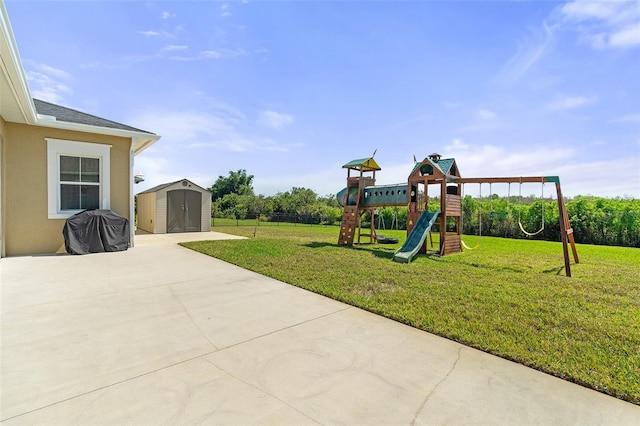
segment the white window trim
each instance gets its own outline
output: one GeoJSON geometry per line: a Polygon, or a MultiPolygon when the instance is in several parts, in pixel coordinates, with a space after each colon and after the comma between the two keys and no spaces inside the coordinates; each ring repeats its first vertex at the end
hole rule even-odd
{"type": "Polygon", "coordinates": [[[83,210],[67,210],[61,211],[59,208],[60,202],[59,157],[63,155],[100,158],[100,209],[110,209],[110,157],[111,145],[46,138],[47,146],[47,176],[48,198],[48,219],[65,219],[83,210]]]}

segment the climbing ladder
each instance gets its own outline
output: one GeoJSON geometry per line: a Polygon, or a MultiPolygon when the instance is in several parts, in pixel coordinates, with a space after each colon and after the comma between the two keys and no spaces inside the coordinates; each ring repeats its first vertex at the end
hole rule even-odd
{"type": "Polygon", "coordinates": [[[353,245],[355,233],[358,223],[359,219],[358,210],[358,206],[345,206],[342,218],[340,234],[338,244],[341,245],[346,245],[350,246],[353,245]]]}

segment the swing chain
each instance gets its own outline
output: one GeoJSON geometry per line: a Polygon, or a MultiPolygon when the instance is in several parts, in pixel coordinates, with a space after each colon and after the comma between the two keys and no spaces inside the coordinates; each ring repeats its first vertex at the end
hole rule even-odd
{"type": "MultiPolygon", "coordinates": [[[[519,207],[518,212],[518,224],[520,228],[523,233],[529,236],[533,236],[537,235],[542,232],[545,228],[544,213],[544,185],[545,181],[543,176],[541,179],[541,199],[542,197],[541,203],[542,207],[541,216],[541,227],[538,231],[534,232],[529,232],[525,230],[523,225],[521,221],[521,214],[522,206],[519,207]]],[[[520,204],[522,204],[522,197],[521,193],[522,181],[522,177],[520,177],[519,194],[520,204]]]]}

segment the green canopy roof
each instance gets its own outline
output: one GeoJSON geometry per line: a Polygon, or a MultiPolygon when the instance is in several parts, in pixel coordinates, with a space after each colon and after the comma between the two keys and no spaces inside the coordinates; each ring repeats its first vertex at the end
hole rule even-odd
{"type": "Polygon", "coordinates": [[[344,168],[353,169],[363,171],[377,171],[382,169],[380,167],[375,161],[372,156],[371,158],[365,158],[361,159],[353,160],[342,166],[344,168]]]}
{"type": "Polygon", "coordinates": [[[409,176],[412,176],[420,167],[422,174],[427,174],[426,171],[428,170],[422,170],[430,165],[438,169],[441,173],[445,175],[450,174],[453,165],[456,160],[452,158],[446,159],[440,159],[436,162],[426,157],[422,162],[416,162],[409,176]]]}

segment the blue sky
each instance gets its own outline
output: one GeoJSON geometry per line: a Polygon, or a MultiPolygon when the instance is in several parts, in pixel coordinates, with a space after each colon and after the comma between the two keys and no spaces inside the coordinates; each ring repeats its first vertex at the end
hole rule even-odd
{"type": "MultiPolygon", "coordinates": [[[[419,160],[433,152],[455,158],[463,177],[539,175],[560,175],[564,195],[640,196],[640,2],[468,1],[104,1],[5,1],[33,97],[63,105],[160,134],[162,139],[136,158],[136,169],[145,173],[146,181],[136,186],[136,192],[185,177],[207,188],[231,170],[245,169],[253,176],[256,193],[271,195],[295,186],[311,188],[321,196],[337,192],[345,185],[344,163],[373,154],[382,169],[377,175],[378,184],[404,183],[416,156],[419,160]]],[[[521,190],[527,194],[539,193],[540,186],[530,185],[521,190]]],[[[494,185],[493,192],[506,194],[507,186],[494,185]]]]}

